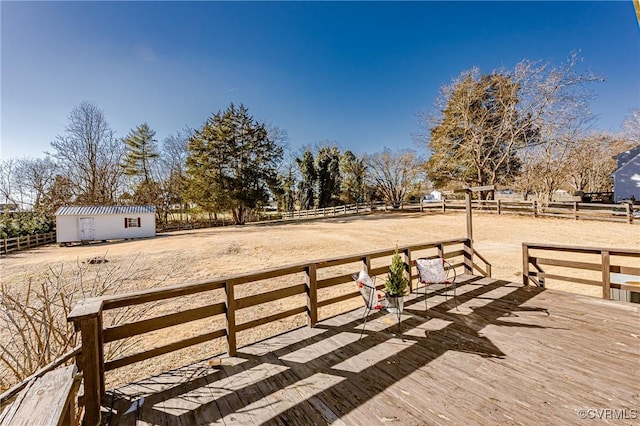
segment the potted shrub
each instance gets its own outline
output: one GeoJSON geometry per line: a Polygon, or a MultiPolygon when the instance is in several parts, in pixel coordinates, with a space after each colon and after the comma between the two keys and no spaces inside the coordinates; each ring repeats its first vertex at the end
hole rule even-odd
{"type": "Polygon", "coordinates": [[[401,313],[403,309],[403,298],[406,292],[408,285],[408,280],[405,274],[405,265],[398,252],[397,246],[390,266],[390,270],[384,283],[385,287],[386,298],[388,302],[388,308],[389,312],[397,313],[401,313]]]}

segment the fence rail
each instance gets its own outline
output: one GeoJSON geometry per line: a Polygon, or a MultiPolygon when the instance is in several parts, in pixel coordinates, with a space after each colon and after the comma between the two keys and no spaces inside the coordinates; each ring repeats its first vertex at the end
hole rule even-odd
{"type": "MultiPolygon", "coordinates": [[[[619,291],[640,294],[640,267],[624,265],[620,263],[621,258],[629,258],[640,259],[640,250],[612,248],[590,248],[571,246],[528,243],[522,243],[523,255],[523,284],[528,285],[532,283],[540,287],[544,287],[546,278],[562,281],[602,287],[602,297],[608,300],[614,298],[620,300],[623,296],[619,291]],[[572,273],[576,271],[592,271],[588,279],[582,274],[577,275],[572,273]],[[557,254],[568,253],[576,255],[571,260],[557,254]],[[577,256],[581,260],[574,260],[577,256]],[[620,260],[612,261],[612,258],[620,260]]],[[[638,301],[638,296],[631,294],[623,299],[638,301]]]]}
{"type": "MultiPolygon", "coordinates": [[[[338,295],[327,295],[319,290],[350,283],[351,275],[340,268],[329,270],[338,266],[344,266],[353,272],[365,267],[372,276],[384,274],[389,271],[388,261],[384,266],[373,265],[373,261],[393,255],[396,248],[381,250],[285,266],[253,273],[224,277],[215,279],[83,300],[75,306],[68,319],[73,322],[75,330],[81,332],[82,350],[77,362],[83,369],[85,396],[85,420],[88,425],[100,424],[100,400],[105,394],[104,373],[138,362],[217,338],[225,338],[228,354],[233,355],[237,349],[236,333],[296,315],[306,313],[308,325],[313,327],[319,319],[319,308],[360,297],[358,289],[343,288],[338,295]],[[203,330],[202,334],[166,344],[108,361],[104,360],[104,344],[111,342],[174,326],[186,324],[197,320],[217,316],[224,316],[224,327],[203,330]],[[113,327],[103,326],[103,312],[145,303],[219,291],[217,300],[205,305],[113,327]],[[238,313],[244,309],[299,295],[305,295],[306,302],[270,313],[266,313],[257,319],[241,322],[238,313]],[[295,284],[269,291],[236,296],[236,289],[243,285],[274,278],[292,277],[295,284]]],[[[486,277],[492,266],[476,253],[475,258],[485,263],[483,268],[474,263],[474,253],[470,239],[460,238],[407,246],[397,248],[404,258],[405,272],[411,283],[418,275],[411,257],[447,257],[456,268],[464,268],[464,273],[471,274],[475,269],[486,277]]],[[[384,285],[379,283],[378,288],[382,289],[384,285]]]]}
{"type": "MultiPolygon", "coordinates": [[[[640,214],[640,205],[622,204],[603,204],[572,202],[557,202],[542,204],[535,201],[514,201],[497,199],[499,200],[472,200],[472,207],[474,211],[499,214],[515,214],[536,217],[551,217],[568,218],[576,220],[595,220],[632,223],[640,214]]],[[[461,211],[466,208],[465,200],[440,200],[442,201],[418,202],[410,202],[395,206],[381,202],[366,204],[354,204],[318,209],[295,211],[282,213],[282,219],[288,219],[315,218],[319,217],[352,214],[392,209],[409,210],[414,210],[422,212],[434,212],[461,211]]]]}
{"type": "Polygon", "coordinates": [[[36,234],[3,239],[0,248],[0,254],[7,254],[16,251],[28,249],[39,246],[50,244],[56,242],[56,231],[42,234],[36,234]]]}

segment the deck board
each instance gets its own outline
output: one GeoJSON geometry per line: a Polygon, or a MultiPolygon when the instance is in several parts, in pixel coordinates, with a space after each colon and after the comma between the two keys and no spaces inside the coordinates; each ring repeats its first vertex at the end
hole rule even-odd
{"type": "Polygon", "coordinates": [[[625,410],[626,419],[608,419],[608,424],[633,424],[640,405],[640,307],[629,303],[608,301],[482,277],[462,276],[455,301],[440,288],[427,289],[428,311],[423,293],[407,296],[399,334],[395,315],[378,312],[370,314],[363,337],[360,339],[362,309],[319,322],[315,328],[301,328],[239,349],[234,358],[223,357],[223,365],[210,366],[206,360],[110,391],[109,413],[103,417],[106,424],[165,425],[299,425],[316,424],[357,425],[490,424],[511,425],[534,424],[590,424],[578,417],[578,409],[625,410]],[[146,399],[137,408],[134,402],[146,399]]]}

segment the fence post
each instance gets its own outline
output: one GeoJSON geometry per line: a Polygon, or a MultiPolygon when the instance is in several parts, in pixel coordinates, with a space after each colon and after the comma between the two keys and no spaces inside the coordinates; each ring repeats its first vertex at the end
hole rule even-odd
{"type": "Polygon", "coordinates": [[[423,210],[423,201],[421,197],[420,202],[420,211],[422,214],[423,210]]]}
{"type": "Polygon", "coordinates": [[[632,224],[633,222],[633,208],[631,204],[632,203],[626,203],[627,222],[628,224],[632,224]]]}
{"type": "Polygon", "coordinates": [[[317,271],[316,264],[309,264],[306,269],[306,273],[307,307],[307,318],[309,327],[315,327],[318,319],[317,298],[317,271]]]}
{"type": "Polygon", "coordinates": [[[3,239],[4,253],[4,254],[8,254],[8,248],[7,239],[5,239],[7,238],[3,239]]]}
{"type": "Polygon", "coordinates": [[[446,201],[444,198],[442,201],[442,213],[446,213],[446,201]]]}
{"type": "Polygon", "coordinates": [[[534,218],[537,217],[537,201],[535,200],[533,200],[532,203],[533,216],[534,218]]]}
{"type": "Polygon", "coordinates": [[[237,350],[236,337],[235,308],[234,285],[232,281],[227,281],[225,284],[225,302],[226,310],[225,314],[226,318],[226,328],[228,351],[228,356],[234,356],[237,350]]]}
{"type": "Polygon", "coordinates": [[[497,201],[497,214],[500,215],[501,215],[501,201],[499,198],[497,201]]]}
{"type": "Polygon", "coordinates": [[[576,201],[573,202],[573,207],[574,219],[577,220],[578,220],[578,211],[579,209],[578,202],[576,201]]]}
{"type": "Polygon", "coordinates": [[[356,209],[356,214],[360,213],[359,212],[358,204],[356,201],[355,205],[356,209]]]}
{"type": "Polygon", "coordinates": [[[80,356],[84,383],[84,400],[85,410],[84,423],[89,426],[98,426],[101,421],[101,399],[105,396],[104,373],[104,363],[102,329],[102,300],[97,298],[83,300],[77,304],[69,315],[68,320],[73,322],[75,330],[81,332],[81,352],[80,356]]]}
{"type": "Polygon", "coordinates": [[[603,299],[608,300],[611,298],[610,285],[611,284],[610,277],[610,253],[607,251],[601,251],[602,269],[602,291],[603,299]]]}
{"type": "Polygon", "coordinates": [[[523,266],[522,273],[522,279],[524,287],[529,285],[529,255],[528,246],[526,243],[522,243],[522,257],[523,261],[522,266],[523,266]]]}
{"type": "Polygon", "coordinates": [[[368,274],[371,268],[371,260],[369,256],[365,256],[363,258],[362,257],[363,267],[368,274]]]}

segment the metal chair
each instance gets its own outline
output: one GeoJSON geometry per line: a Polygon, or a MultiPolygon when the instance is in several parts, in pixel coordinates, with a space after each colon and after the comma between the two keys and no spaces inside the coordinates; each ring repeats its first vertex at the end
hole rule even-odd
{"type": "Polygon", "coordinates": [[[451,286],[453,289],[453,295],[456,311],[458,308],[456,298],[456,283],[455,283],[457,275],[454,267],[443,258],[422,258],[414,260],[419,274],[418,278],[420,283],[424,284],[425,306],[425,310],[428,309],[427,304],[427,286],[434,284],[444,284],[445,288],[445,299],[448,300],[448,291],[451,286]]]}
{"type": "Polygon", "coordinates": [[[364,270],[359,273],[352,274],[352,277],[357,285],[365,303],[365,309],[363,315],[363,324],[360,336],[360,339],[364,332],[368,315],[373,310],[379,310],[386,307],[386,300],[378,292],[375,285],[375,277],[372,279],[364,270]]]}

